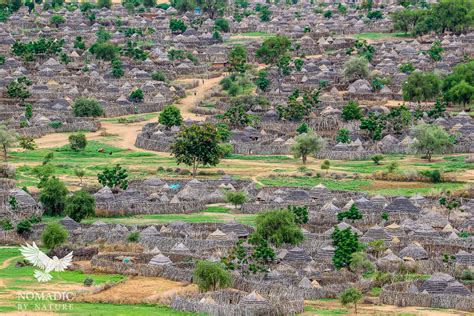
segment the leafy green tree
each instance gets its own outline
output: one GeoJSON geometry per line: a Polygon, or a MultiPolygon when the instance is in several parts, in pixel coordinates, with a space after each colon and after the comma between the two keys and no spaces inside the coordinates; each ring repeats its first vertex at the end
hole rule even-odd
{"type": "Polygon", "coordinates": [[[326,10],[323,15],[325,18],[330,19],[333,15],[333,14],[332,10],[326,10]]]}
{"type": "Polygon", "coordinates": [[[59,28],[59,25],[65,23],[65,18],[61,15],[52,15],[50,19],[50,23],[56,26],[56,28],[59,28]]]}
{"type": "Polygon", "coordinates": [[[247,52],[246,48],[241,45],[237,45],[230,51],[228,57],[229,71],[235,73],[241,73],[241,74],[245,73],[248,67],[246,63],[247,61],[247,52]]]}
{"type": "Polygon", "coordinates": [[[367,14],[367,18],[369,18],[371,20],[378,20],[383,19],[383,15],[382,11],[378,10],[374,10],[376,11],[369,11],[367,14]]]}
{"type": "Polygon", "coordinates": [[[139,242],[140,238],[140,232],[136,231],[135,232],[131,232],[127,237],[127,241],[131,243],[135,243],[139,242]]]}
{"type": "Polygon", "coordinates": [[[429,101],[435,98],[439,95],[441,82],[435,74],[431,73],[413,72],[408,77],[406,82],[402,86],[403,92],[403,96],[404,100],[416,102],[429,101]]]}
{"type": "Polygon", "coordinates": [[[131,102],[138,103],[143,102],[144,97],[143,90],[139,88],[135,89],[137,90],[132,91],[132,92],[129,97],[129,99],[131,102]]]}
{"type": "Polygon", "coordinates": [[[96,56],[97,59],[101,59],[103,60],[110,61],[118,59],[119,50],[117,46],[108,42],[97,42],[90,47],[89,51],[96,56]]]}
{"type": "Polygon", "coordinates": [[[353,253],[357,252],[361,250],[362,246],[359,242],[357,234],[351,231],[350,227],[343,230],[340,230],[336,225],[333,232],[331,236],[333,245],[335,249],[334,255],[332,259],[334,266],[338,269],[345,267],[349,267],[353,253]]]}
{"type": "Polygon", "coordinates": [[[294,62],[295,70],[297,71],[301,71],[303,67],[304,63],[304,61],[303,60],[298,58],[299,59],[295,59],[294,62]]]}
{"type": "Polygon", "coordinates": [[[71,134],[69,137],[70,148],[74,151],[82,151],[85,149],[87,145],[87,141],[86,136],[82,133],[78,133],[76,134],[71,134]]]}
{"type": "Polygon", "coordinates": [[[114,192],[118,192],[119,189],[126,190],[128,187],[128,175],[127,170],[122,167],[118,164],[112,168],[106,167],[104,171],[98,174],[98,180],[100,184],[104,187],[106,186],[110,188],[114,192]]]}
{"type": "Polygon", "coordinates": [[[289,205],[288,208],[288,210],[292,212],[294,215],[295,219],[295,223],[298,225],[302,225],[307,223],[309,219],[309,215],[308,208],[307,206],[301,206],[289,205]]]}
{"type": "Polygon", "coordinates": [[[22,76],[10,82],[7,86],[7,96],[11,98],[14,98],[19,100],[19,105],[22,105],[24,103],[25,99],[30,98],[31,94],[28,87],[32,85],[32,81],[27,78],[23,76],[22,76]]]}
{"type": "Polygon", "coordinates": [[[351,220],[353,224],[354,220],[358,220],[362,219],[363,215],[362,214],[359,210],[355,204],[352,204],[348,211],[340,212],[337,214],[337,218],[340,222],[344,220],[346,218],[351,220]]]}
{"type": "Polygon", "coordinates": [[[444,51],[444,50],[441,46],[441,41],[437,40],[435,41],[434,41],[431,47],[426,52],[426,54],[430,56],[430,58],[434,61],[441,61],[442,59],[442,54],[444,51]]]}
{"type": "Polygon", "coordinates": [[[256,57],[261,61],[266,64],[275,65],[280,58],[287,53],[291,45],[290,40],[286,36],[276,35],[278,36],[271,37],[267,39],[262,43],[261,47],[256,50],[256,57]]]}
{"type": "Polygon", "coordinates": [[[270,20],[272,15],[272,11],[270,10],[269,6],[262,6],[259,12],[258,13],[260,20],[260,21],[265,22],[271,21],[270,20]]]}
{"type": "Polygon", "coordinates": [[[265,71],[259,71],[255,83],[259,89],[263,92],[267,91],[270,85],[270,82],[267,76],[268,76],[268,73],[265,71]]]}
{"type": "Polygon", "coordinates": [[[341,143],[351,143],[350,134],[349,130],[345,129],[339,129],[336,136],[336,142],[341,143]]]}
{"type": "Polygon", "coordinates": [[[26,150],[35,150],[37,147],[33,137],[23,136],[18,138],[20,147],[26,150]]]}
{"type": "Polygon", "coordinates": [[[181,13],[182,13],[194,10],[194,9],[196,5],[195,1],[191,0],[173,0],[170,2],[173,7],[181,13]]]}
{"type": "Polygon", "coordinates": [[[368,78],[369,74],[368,63],[367,59],[362,57],[353,56],[349,60],[345,62],[344,66],[343,75],[345,79],[351,82],[356,80],[359,79],[363,79],[368,78]]]}
{"type": "Polygon", "coordinates": [[[113,78],[120,78],[124,76],[123,63],[118,59],[112,61],[112,71],[111,73],[113,78]]]}
{"type": "Polygon", "coordinates": [[[304,123],[300,124],[296,130],[297,133],[300,134],[308,133],[310,130],[310,129],[307,123],[306,122],[302,122],[304,123]]]}
{"type": "Polygon", "coordinates": [[[219,139],[216,128],[214,125],[207,123],[202,125],[198,125],[194,124],[188,127],[184,127],[177,135],[174,143],[171,147],[171,153],[175,158],[178,164],[184,163],[185,164],[192,167],[194,178],[196,175],[197,169],[199,165],[209,165],[214,166],[218,164],[220,160],[221,152],[219,145],[219,139]]]}
{"type": "Polygon", "coordinates": [[[225,193],[226,201],[229,203],[233,204],[235,207],[236,209],[239,205],[240,209],[244,203],[248,200],[247,196],[245,192],[241,192],[237,191],[236,192],[230,191],[228,191],[225,193]]]}
{"type": "Polygon", "coordinates": [[[376,165],[380,165],[380,163],[384,158],[384,156],[380,154],[376,154],[372,156],[371,159],[376,165]]]}
{"type": "Polygon", "coordinates": [[[363,294],[358,290],[354,288],[349,288],[342,293],[339,298],[340,301],[343,306],[346,306],[350,304],[354,304],[355,315],[356,313],[357,315],[357,303],[363,298],[363,294]]]}
{"type": "Polygon", "coordinates": [[[415,68],[411,62],[406,62],[408,63],[404,63],[399,66],[399,70],[404,73],[407,74],[408,74],[412,73],[415,69],[415,68]]]}
{"type": "Polygon", "coordinates": [[[179,19],[172,18],[169,23],[169,27],[172,33],[177,34],[183,33],[186,31],[187,27],[183,20],[179,19]]]}
{"type": "Polygon", "coordinates": [[[86,191],[77,191],[67,198],[66,202],[65,213],[70,217],[77,222],[81,222],[84,218],[93,217],[95,214],[95,209],[96,203],[95,198],[91,194],[86,191]]]}
{"type": "Polygon", "coordinates": [[[96,117],[104,115],[104,111],[97,100],[92,98],[78,97],[80,98],[75,99],[72,108],[73,106],[73,112],[76,117],[96,117]]]}
{"type": "Polygon", "coordinates": [[[226,9],[228,2],[224,0],[196,0],[197,5],[201,7],[209,16],[210,19],[215,19],[215,18],[219,12],[223,12],[226,9]]]}
{"type": "Polygon", "coordinates": [[[391,18],[393,22],[394,29],[400,31],[404,32],[406,35],[410,32],[416,27],[418,23],[422,22],[425,14],[426,14],[424,10],[404,9],[391,14],[391,18]]]}
{"type": "Polygon", "coordinates": [[[206,260],[202,260],[197,263],[193,273],[193,283],[197,284],[201,291],[207,291],[211,290],[214,291],[221,288],[226,288],[232,286],[232,277],[230,272],[226,271],[222,265],[223,264],[211,262],[206,260]]]}
{"type": "Polygon", "coordinates": [[[176,106],[172,105],[167,105],[162,111],[159,116],[159,123],[169,128],[173,126],[181,126],[183,121],[180,110],[176,106]]]}
{"type": "Polygon", "coordinates": [[[296,245],[302,242],[304,238],[303,233],[296,223],[294,213],[288,210],[275,210],[258,214],[256,220],[256,229],[253,234],[255,238],[261,238],[278,247],[285,243],[296,245]]]}
{"type": "Polygon", "coordinates": [[[230,31],[230,27],[229,23],[226,19],[222,18],[217,18],[214,23],[214,27],[216,31],[227,33],[230,31]]]}
{"type": "Polygon", "coordinates": [[[447,31],[454,32],[460,32],[472,27],[474,16],[473,14],[474,10],[474,5],[472,1],[468,0],[440,0],[437,4],[433,4],[429,14],[431,15],[434,22],[434,29],[439,32],[443,33],[447,31]]]}
{"type": "Polygon", "coordinates": [[[231,105],[224,114],[224,120],[232,127],[238,128],[242,128],[251,125],[255,122],[256,117],[251,114],[247,113],[248,109],[242,104],[231,105]]]}
{"type": "Polygon", "coordinates": [[[46,226],[41,236],[41,239],[45,247],[51,250],[62,244],[66,242],[69,236],[68,231],[61,225],[57,223],[51,223],[46,226]]]}
{"type": "Polygon", "coordinates": [[[97,0],[97,7],[100,8],[106,8],[110,9],[112,6],[112,0],[97,0]]]}
{"type": "Polygon", "coordinates": [[[382,115],[377,115],[372,112],[366,118],[362,118],[361,121],[359,128],[367,131],[370,138],[374,140],[381,140],[382,136],[382,132],[385,127],[385,117],[382,115]]]}
{"type": "Polygon", "coordinates": [[[76,49],[85,50],[86,48],[83,38],[80,36],[76,36],[75,40],[74,41],[73,47],[76,49]]]}
{"type": "Polygon", "coordinates": [[[165,82],[166,81],[166,77],[164,73],[159,71],[152,73],[151,77],[152,77],[153,80],[165,82]]]}
{"type": "Polygon", "coordinates": [[[80,180],[80,186],[82,186],[83,179],[85,175],[85,171],[84,169],[76,168],[74,170],[74,175],[78,177],[80,180]]]}
{"type": "Polygon", "coordinates": [[[328,160],[324,160],[320,167],[322,171],[323,170],[327,170],[326,171],[327,174],[330,168],[330,161],[328,160]]]}
{"type": "Polygon", "coordinates": [[[25,220],[22,220],[17,224],[16,229],[17,233],[21,235],[24,234],[30,233],[31,231],[32,224],[31,223],[28,219],[23,219],[25,220]]]}
{"type": "Polygon", "coordinates": [[[40,193],[39,199],[43,206],[44,212],[45,215],[54,216],[59,216],[63,214],[65,208],[65,204],[66,198],[68,191],[66,187],[62,181],[55,177],[50,177],[44,184],[40,193]]]}
{"type": "Polygon", "coordinates": [[[358,120],[362,118],[363,117],[361,109],[356,101],[351,100],[343,107],[342,112],[342,117],[345,121],[358,120]]]}
{"type": "Polygon", "coordinates": [[[9,129],[4,125],[0,125],[0,145],[2,148],[4,159],[4,161],[7,161],[8,157],[8,149],[12,147],[16,144],[18,137],[18,135],[9,129]]]}
{"type": "Polygon", "coordinates": [[[295,158],[301,158],[304,165],[306,164],[308,156],[316,154],[322,150],[325,146],[325,142],[323,138],[313,132],[309,132],[311,133],[302,134],[295,137],[295,143],[291,147],[291,152],[295,158]]]}
{"type": "Polygon", "coordinates": [[[466,108],[466,105],[470,104],[473,99],[474,101],[474,86],[470,85],[470,84],[463,80],[457,84],[448,91],[449,99],[458,104],[463,104],[463,107],[466,108]]]}
{"type": "Polygon", "coordinates": [[[452,144],[448,133],[441,127],[437,125],[424,124],[420,124],[413,128],[413,135],[416,140],[413,144],[413,148],[419,153],[423,153],[425,158],[431,162],[432,154],[440,154],[446,151],[447,148],[452,144]]]}
{"type": "Polygon", "coordinates": [[[368,273],[373,273],[375,269],[374,265],[369,259],[367,254],[363,252],[354,252],[351,257],[351,261],[349,266],[350,270],[359,274],[368,273]]]}
{"type": "Polygon", "coordinates": [[[25,116],[29,121],[33,116],[33,109],[32,104],[28,103],[26,104],[25,105],[25,116]]]}

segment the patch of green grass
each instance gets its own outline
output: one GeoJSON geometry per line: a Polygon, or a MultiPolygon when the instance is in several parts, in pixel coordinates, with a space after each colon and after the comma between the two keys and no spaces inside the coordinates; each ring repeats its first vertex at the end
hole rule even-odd
{"type": "Polygon", "coordinates": [[[309,312],[314,314],[317,315],[344,315],[349,313],[347,309],[325,309],[317,308],[313,306],[305,306],[304,310],[306,311],[304,312],[309,312]]]}
{"type": "Polygon", "coordinates": [[[467,185],[465,183],[451,182],[447,182],[443,183],[422,183],[419,187],[409,188],[401,188],[379,189],[371,189],[369,192],[373,194],[387,195],[392,196],[397,196],[401,195],[406,196],[412,196],[416,194],[427,195],[431,193],[439,192],[448,190],[452,192],[453,191],[464,189],[467,185]]]}
{"type": "Polygon", "coordinates": [[[135,305],[125,304],[114,304],[92,303],[72,303],[72,311],[65,311],[63,312],[69,315],[101,315],[106,316],[108,315],[113,316],[117,315],[122,316],[147,316],[149,315],[166,316],[203,315],[202,314],[183,312],[177,311],[165,306],[146,304],[139,304],[135,305]]]}
{"type": "Polygon", "coordinates": [[[201,212],[212,213],[229,213],[229,209],[227,207],[221,206],[209,206],[204,210],[201,212]]]}
{"type": "Polygon", "coordinates": [[[225,159],[229,159],[241,160],[250,161],[262,161],[268,163],[290,162],[292,162],[296,161],[296,159],[289,157],[290,156],[277,155],[274,156],[270,155],[264,156],[266,155],[260,156],[250,156],[238,154],[231,154],[230,156],[225,159]]]}
{"type": "Polygon", "coordinates": [[[370,293],[373,296],[379,297],[377,296],[379,296],[381,292],[381,288],[379,287],[373,287],[375,288],[371,288],[370,293]]]}
{"type": "Polygon", "coordinates": [[[144,114],[133,114],[125,116],[120,117],[108,118],[101,119],[101,122],[116,123],[114,124],[122,123],[124,120],[130,122],[142,120],[149,120],[155,118],[158,120],[158,114],[156,113],[148,113],[144,114]]]}
{"type": "Polygon", "coordinates": [[[394,38],[405,37],[411,37],[409,36],[408,36],[404,33],[400,32],[396,33],[389,33],[369,32],[365,32],[367,33],[363,33],[355,34],[352,36],[358,39],[375,40],[394,38]]]}
{"type": "Polygon", "coordinates": [[[370,180],[351,180],[338,180],[338,181],[330,179],[317,177],[293,176],[289,177],[278,176],[276,177],[257,179],[265,185],[274,186],[283,186],[306,187],[312,187],[321,183],[321,184],[325,185],[328,189],[356,191],[367,191],[360,188],[368,186],[373,182],[370,180]]]}

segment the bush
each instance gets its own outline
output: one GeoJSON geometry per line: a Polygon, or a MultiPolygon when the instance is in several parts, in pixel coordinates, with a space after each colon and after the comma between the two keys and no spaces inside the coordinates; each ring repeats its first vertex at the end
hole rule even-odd
{"type": "Polygon", "coordinates": [[[70,217],[77,222],[81,222],[84,218],[91,217],[95,215],[95,210],[96,202],[94,197],[89,193],[83,190],[74,192],[71,196],[67,198],[66,203],[65,213],[70,217]]]}
{"type": "Polygon", "coordinates": [[[278,247],[285,243],[296,245],[302,242],[304,238],[302,231],[295,221],[295,215],[290,210],[276,210],[259,214],[256,219],[256,229],[252,236],[253,240],[260,238],[269,242],[278,247]]]}
{"type": "Polygon", "coordinates": [[[419,171],[420,175],[421,175],[428,178],[431,182],[435,183],[439,183],[442,182],[442,175],[440,171],[438,170],[421,170],[423,171],[419,171]]]}
{"type": "Polygon", "coordinates": [[[225,193],[226,201],[232,204],[237,208],[239,206],[243,205],[247,200],[247,196],[245,192],[235,192],[229,191],[225,193]]]}
{"type": "Polygon", "coordinates": [[[219,31],[226,33],[230,31],[230,28],[229,23],[226,19],[222,18],[217,18],[215,21],[215,28],[218,32],[219,31]]]}
{"type": "Polygon", "coordinates": [[[232,144],[226,143],[220,143],[219,146],[221,153],[221,158],[229,157],[232,155],[234,148],[232,144]]]}
{"type": "Polygon", "coordinates": [[[384,158],[384,156],[380,154],[375,154],[377,155],[373,155],[371,158],[373,162],[377,165],[380,165],[380,160],[381,162],[384,158]]]}
{"type": "Polygon", "coordinates": [[[16,227],[16,230],[18,234],[23,234],[31,232],[31,226],[32,226],[30,221],[26,219],[19,222],[16,227]]]}
{"type": "Polygon", "coordinates": [[[130,94],[129,99],[132,102],[138,103],[143,101],[144,97],[144,95],[142,89],[139,88],[135,90],[130,94]]]}
{"type": "Polygon", "coordinates": [[[79,133],[77,134],[71,134],[69,137],[70,148],[74,151],[83,151],[86,147],[87,145],[87,141],[86,137],[83,133],[79,133]]]}
{"type": "Polygon", "coordinates": [[[199,261],[197,264],[193,274],[193,283],[197,284],[201,291],[207,291],[211,290],[214,291],[220,288],[226,288],[232,285],[232,277],[229,271],[225,270],[221,263],[216,263],[203,260],[205,261],[199,261]]]}
{"type": "Polygon", "coordinates": [[[130,242],[138,242],[140,237],[140,233],[138,232],[134,232],[130,233],[127,237],[127,241],[130,242]]]}
{"type": "Polygon", "coordinates": [[[165,82],[166,81],[166,77],[164,73],[159,71],[157,72],[153,72],[151,76],[153,80],[165,82]]]}
{"type": "Polygon", "coordinates": [[[13,229],[13,226],[11,220],[7,218],[5,218],[0,220],[0,229],[5,230],[3,231],[8,231],[13,229]]]}
{"type": "Polygon", "coordinates": [[[89,287],[93,285],[94,281],[92,278],[88,277],[83,281],[84,286],[89,287]]]}
{"type": "Polygon", "coordinates": [[[169,128],[170,127],[175,126],[179,126],[182,124],[183,120],[180,111],[176,106],[172,105],[167,105],[162,111],[159,116],[159,123],[169,128]]]}
{"type": "Polygon", "coordinates": [[[65,184],[55,177],[52,177],[45,182],[39,197],[39,199],[43,206],[45,215],[54,216],[58,216],[62,215],[65,207],[66,198],[68,191],[65,184]]]}
{"type": "Polygon", "coordinates": [[[112,1],[110,0],[97,0],[97,7],[100,8],[105,8],[103,7],[110,9],[112,6],[112,1]]]}
{"type": "Polygon", "coordinates": [[[73,104],[73,112],[76,117],[96,117],[101,116],[105,113],[104,112],[98,101],[92,98],[86,98],[82,97],[76,99],[73,104]]]}
{"type": "Polygon", "coordinates": [[[69,235],[66,229],[61,225],[57,223],[51,223],[46,226],[41,236],[41,240],[42,240],[44,246],[51,250],[60,245],[64,243],[67,239],[69,235]]]}

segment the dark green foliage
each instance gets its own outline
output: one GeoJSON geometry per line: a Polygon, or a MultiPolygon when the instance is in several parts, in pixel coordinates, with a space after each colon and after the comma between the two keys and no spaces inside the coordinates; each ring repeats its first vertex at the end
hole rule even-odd
{"type": "Polygon", "coordinates": [[[270,21],[272,13],[272,12],[269,7],[270,6],[262,6],[258,14],[262,22],[266,22],[270,21]]]}
{"type": "Polygon", "coordinates": [[[289,205],[288,208],[288,210],[292,212],[294,215],[295,219],[295,223],[298,225],[302,225],[307,223],[309,219],[309,215],[308,208],[307,206],[297,206],[289,205]]]}
{"type": "Polygon", "coordinates": [[[119,78],[123,77],[124,73],[122,62],[118,59],[112,61],[112,71],[111,73],[113,78],[119,78]]]}
{"type": "Polygon", "coordinates": [[[92,98],[87,98],[82,97],[75,99],[75,100],[73,104],[73,112],[76,117],[97,117],[103,115],[104,112],[98,101],[92,98]]]}
{"type": "Polygon", "coordinates": [[[232,277],[230,272],[226,271],[221,263],[216,263],[204,260],[197,263],[193,273],[193,283],[197,284],[201,291],[207,291],[211,290],[214,291],[221,288],[226,288],[232,286],[232,277]]]}
{"type": "Polygon", "coordinates": [[[268,78],[267,77],[268,73],[265,71],[259,71],[257,78],[255,82],[255,83],[259,89],[263,92],[265,92],[269,87],[270,86],[270,82],[268,78]]]}
{"type": "Polygon", "coordinates": [[[369,117],[363,118],[361,120],[360,129],[365,130],[368,132],[370,138],[374,140],[380,140],[382,137],[382,132],[385,126],[385,119],[383,115],[378,115],[378,116],[372,112],[367,116],[369,117]]]}
{"type": "Polygon", "coordinates": [[[296,130],[297,133],[299,134],[308,133],[309,131],[309,127],[307,123],[303,122],[304,123],[300,124],[296,130]]]}
{"type": "Polygon", "coordinates": [[[243,205],[247,200],[248,199],[246,193],[237,191],[236,192],[230,191],[228,191],[225,193],[226,201],[232,204],[237,208],[239,206],[243,205]]]}
{"type": "Polygon", "coordinates": [[[169,23],[169,27],[172,32],[176,34],[183,33],[186,31],[187,27],[183,20],[179,19],[172,18],[169,23]]]}
{"type": "Polygon", "coordinates": [[[388,221],[389,217],[389,216],[388,212],[382,212],[381,217],[383,220],[388,221]]]}
{"type": "Polygon", "coordinates": [[[139,242],[140,237],[140,233],[138,232],[134,232],[130,233],[127,237],[127,241],[130,242],[136,243],[139,242]]]}
{"type": "Polygon", "coordinates": [[[336,136],[336,142],[341,143],[351,143],[350,134],[349,130],[345,129],[339,129],[336,136]]]}
{"type": "Polygon", "coordinates": [[[248,68],[246,63],[247,61],[247,52],[246,48],[241,45],[237,45],[230,51],[228,57],[229,71],[235,73],[240,73],[242,74],[246,72],[247,68],[248,68]]]}
{"type": "Polygon", "coordinates": [[[19,143],[20,147],[26,150],[35,150],[37,147],[33,137],[23,136],[19,138],[19,143]]]}
{"type": "Polygon", "coordinates": [[[442,182],[442,175],[440,171],[438,170],[423,170],[419,171],[419,174],[426,177],[430,179],[430,181],[434,183],[438,183],[442,182]]]}
{"type": "Polygon", "coordinates": [[[347,228],[343,230],[339,230],[339,229],[336,225],[332,234],[332,243],[335,248],[335,253],[333,257],[333,263],[337,270],[338,269],[350,266],[349,265],[352,257],[352,254],[361,250],[362,246],[359,242],[357,234],[352,232],[350,228],[347,228]]]}
{"type": "Polygon", "coordinates": [[[65,22],[65,18],[61,15],[52,15],[50,19],[50,23],[55,25],[58,28],[60,24],[64,24],[65,22]]]}
{"type": "Polygon", "coordinates": [[[215,21],[214,26],[216,31],[227,33],[230,31],[230,27],[229,23],[226,19],[222,18],[217,18],[215,21]]]}
{"type": "Polygon", "coordinates": [[[5,231],[13,230],[13,225],[10,219],[6,218],[2,218],[4,219],[0,219],[0,229],[1,229],[5,231]]]}
{"type": "Polygon", "coordinates": [[[71,218],[77,222],[81,222],[84,218],[93,217],[95,214],[95,209],[96,203],[95,198],[91,194],[86,191],[77,191],[67,198],[66,203],[65,213],[71,218]]]}
{"type": "Polygon", "coordinates": [[[272,248],[269,246],[267,241],[254,234],[249,237],[249,241],[252,246],[243,247],[243,240],[239,240],[231,250],[228,256],[221,259],[227,270],[231,270],[232,271],[237,270],[243,275],[255,274],[261,272],[268,273],[268,264],[274,261],[276,255],[272,248]]]}
{"type": "Polygon", "coordinates": [[[106,8],[110,9],[112,6],[112,0],[97,0],[97,7],[100,8],[106,8]]]}
{"type": "Polygon", "coordinates": [[[31,94],[28,87],[32,85],[32,81],[27,78],[23,76],[18,78],[11,81],[7,86],[7,95],[8,97],[18,99],[20,103],[20,105],[23,104],[24,100],[30,97],[32,95],[31,94]]]}
{"type": "Polygon", "coordinates": [[[45,215],[54,216],[62,216],[65,208],[65,204],[66,198],[68,191],[66,187],[62,181],[55,177],[50,177],[44,184],[40,193],[39,199],[43,206],[45,215]]]}
{"type": "Polygon", "coordinates": [[[31,231],[31,226],[32,226],[30,221],[26,219],[25,220],[21,220],[17,225],[16,228],[16,232],[21,235],[22,234],[30,233],[31,231]]]}
{"type": "Polygon", "coordinates": [[[118,192],[118,189],[126,190],[128,187],[128,175],[127,170],[123,168],[118,164],[112,168],[106,168],[102,173],[98,174],[98,180],[100,184],[104,187],[106,186],[110,188],[114,192],[118,192]]]}
{"type": "Polygon", "coordinates": [[[355,220],[359,220],[362,219],[363,216],[362,215],[355,204],[352,204],[352,205],[348,211],[340,212],[337,214],[337,218],[340,222],[344,220],[345,218],[350,219],[353,223],[355,220]]]}
{"type": "Polygon", "coordinates": [[[371,158],[373,162],[377,165],[380,165],[380,163],[384,158],[384,156],[380,154],[376,154],[371,157],[371,158]]]}
{"type": "Polygon", "coordinates": [[[408,62],[403,64],[402,63],[399,67],[399,70],[404,73],[407,74],[408,74],[412,73],[415,69],[415,68],[412,63],[408,62]]]}
{"type": "Polygon", "coordinates": [[[441,47],[441,43],[439,40],[435,40],[429,50],[428,49],[425,53],[430,56],[430,58],[434,61],[441,61],[442,59],[442,54],[444,51],[445,50],[441,47]]]}
{"type": "Polygon", "coordinates": [[[86,48],[85,44],[82,37],[80,36],[76,36],[76,37],[74,41],[74,48],[76,49],[85,50],[86,48]]]}
{"type": "Polygon", "coordinates": [[[118,47],[113,44],[106,42],[97,42],[90,47],[89,51],[96,56],[96,58],[108,61],[110,61],[114,60],[118,58],[119,51],[118,47]]]}
{"type": "Polygon", "coordinates": [[[383,14],[380,10],[377,10],[373,11],[369,11],[367,14],[367,18],[369,18],[371,20],[378,20],[383,18],[383,14]]]}
{"type": "Polygon", "coordinates": [[[153,80],[165,82],[166,81],[166,77],[164,73],[159,71],[155,72],[153,72],[151,76],[153,80]]]}
{"type": "Polygon", "coordinates": [[[199,165],[208,165],[215,166],[220,162],[221,152],[219,145],[219,139],[216,128],[214,125],[207,123],[202,125],[198,125],[194,124],[188,127],[184,127],[177,135],[174,143],[171,147],[171,152],[178,164],[183,163],[193,168],[193,176],[195,176],[199,165]]]}
{"type": "Polygon", "coordinates": [[[130,101],[136,103],[143,102],[144,96],[142,89],[139,88],[135,90],[130,94],[129,99],[130,101]]]}
{"type": "Polygon", "coordinates": [[[82,151],[85,149],[87,145],[87,141],[86,136],[82,133],[78,133],[76,134],[71,134],[69,137],[70,148],[74,151],[82,151]]]}
{"type": "Polygon", "coordinates": [[[319,103],[319,97],[321,90],[318,89],[311,92],[305,92],[301,101],[299,98],[299,93],[296,89],[289,97],[286,105],[281,105],[277,106],[277,111],[280,117],[280,118],[292,121],[300,121],[309,116],[312,111],[315,110],[319,103]]]}
{"type": "Polygon", "coordinates": [[[286,54],[291,45],[290,40],[285,36],[278,35],[267,39],[263,42],[261,46],[256,52],[256,57],[266,64],[276,64],[281,57],[286,54]]]}
{"type": "Polygon", "coordinates": [[[32,104],[28,103],[26,104],[25,105],[25,116],[29,121],[33,116],[33,109],[32,104]]]}
{"type": "Polygon", "coordinates": [[[224,143],[229,141],[229,140],[231,136],[231,132],[227,124],[220,122],[216,124],[216,128],[219,140],[220,141],[224,143]]]}
{"type": "Polygon", "coordinates": [[[69,236],[68,231],[61,225],[57,223],[51,223],[46,226],[41,236],[41,240],[42,240],[44,246],[51,250],[67,241],[67,240],[69,236]]]}
{"type": "Polygon", "coordinates": [[[355,312],[356,315],[357,313],[357,303],[363,298],[363,294],[357,289],[353,288],[350,288],[346,290],[339,296],[339,299],[342,305],[345,306],[349,304],[354,304],[355,312]]]}
{"type": "Polygon", "coordinates": [[[61,40],[40,38],[39,40],[35,41],[31,41],[27,43],[16,41],[12,46],[12,52],[14,55],[22,57],[26,61],[34,61],[39,54],[43,57],[53,56],[59,54],[62,50],[64,44],[64,40],[62,38],[61,40]]]}
{"type": "Polygon", "coordinates": [[[89,287],[93,285],[94,281],[92,278],[88,277],[85,279],[84,279],[83,283],[85,287],[89,287]]]}
{"type": "Polygon", "coordinates": [[[181,126],[183,121],[180,111],[176,106],[172,105],[167,105],[162,111],[159,116],[159,123],[169,128],[173,126],[181,126]]]}
{"type": "Polygon", "coordinates": [[[324,12],[323,16],[326,18],[330,19],[332,17],[333,13],[331,10],[328,10],[324,12]]]}
{"type": "Polygon", "coordinates": [[[240,128],[248,126],[253,125],[255,121],[255,116],[247,113],[247,108],[243,105],[232,105],[224,114],[224,119],[226,123],[230,126],[234,128],[240,128]]]}
{"type": "Polygon", "coordinates": [[[261,238],[278,247],[285,243],[296,245],[302,242],[304,238],[302,231],[295,222],[295,216],[290,210],[276,210],[258,214],[256,221],[256,229],[254,233],[255,238],[261,238]]]}
{"type": "Polygon", "coordinates": [[[342,118],[347,121],[355,120],[359,120],[363,117],[362,112],[357,102],[351,100],[343,107],[342,114],[342,118]]]}

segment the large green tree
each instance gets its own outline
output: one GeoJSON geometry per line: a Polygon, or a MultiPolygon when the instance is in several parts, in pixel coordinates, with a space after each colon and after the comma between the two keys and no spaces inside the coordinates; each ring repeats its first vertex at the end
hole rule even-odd
{"type": "Polygon", "coordinates": [[[224,11],[227,6],[228,2],[225,0],[196,0],[196,3],[208,14],[210,19],[214,19],[218,14],[218,13],[224,11]]]}
{"type": "Polygon", "coordinates": [[[94,197],[89,192],[80,190],[75,192],[67,198],[66,202],[65,213],[70,217],[77,222],[81,222],[84,218],[91,217],[95,216],[95,210],[96,202],[94,197]]]}
{"type": "Polygon", "coordinates": [[[349,59],[349,60],[345,62],[344,67],[343,74],[345,79],[351,82],[356,80],[359,79],[363,79],[368,78],[369,74],[368,64],[368,60],[366,58],[354,56],[349,59]]]}
{"type": "Polygon", "coordinates": [[[221,288],[226,288],[232,285],[232,277],[229,271],[225,270],[221,263],[217,263],[205,260],[197,262],[196,266],[193,273],[193,283],[197,284],[201,291],[207,291],[211,290],[214,291],[221,288]]]}
{"type": "Polygon", "coordinates": [[[424,124],[420,124],[413,128],[413,135],[416,140],[413,144],[413,148],[418,152],[423,154],[430,162],[433,154],[440,154],[445,152],[448,147],[452,144],[448,133],[441,127],[437,125],[424,124]]]}
{"type": "Polygon", "coordinates": [[[18,135],[9,129],[4,125],[0,125],[0,145],[2,148],[4,159],[4,161],[7,161],[8,157],[8,149],[16,144],[16,143],[18,139],[18,135]]]}
{"type": "Polygon", "coordinates": [[[352,255],[354,253],[361,250],[362,246],[359,242],[357,234],[351,231],[350,227],[343,230],[341,230],[336,226],[331,236],[333,245],[335,249],[335,252],[332,259],[334,266],[338,269],[349,266],[351,261],[352,255]]]}
{"type": "Polygon", "coordinates": [[[404,100],[415,102],[429,101],[435,99],[439,95],[441,82],[435,74],[430,72],[425,73],[421,72],[415,71],[408,76],[407,81],[403,83],[402,87],[403,91],[403,96],[404,100]]]}
{"type": "Polygon", "coordinates": [[[54,216],[59,216],[63,214],[65,208],[65,204],[66,198],[68,191],[66,187],[62,181],[55,177],[51,177],[44,184],[40,193],[39,199],[43,206],[44,212],[45,215],[54,216]]]}
{"type": "Polygon", "coordinates": [[[261,47],[256,50],[256,55],[259,60],[266,64],[275,65],[280,58],[287,53],[291,45],[290,40],[286,36],[278,35],[277,36],[271,37],[267,39],[262,43],[261,47]]]}
{"type": "Polygon", "coordinates": [[[325,145],[325,142],[323,138],[311,131],[308,133],[299,135],[295,137],[295,143],[291,147],[291,151],[295,158],[301,158],[303,164],[306,164],[308,155],[313,155],[317,153],[323,149],[325,145]]]}
{"type": "Polygon", "coordinates": [[[178,164],[184,163],[184,164],[192,167],[193,178],[195,177],[199,165],[209,165],[214,166],[219,163],[221,155],[221,149],[219,145],[220,140],[215,125],[208,123],[201,125],[194,124],[188,127],[184,127],[177,135],[174,143],[171,147],[171,153],[175,158],[178,164]]]}
{"type": "Polygon", "coordinates": [[[261,238],[278,247],[285,243],[296,245],[302,242],[304,238],[302,231],[295,221],[295,216],[293,212],[289,210],[276,210],[258,214],[256,221],[256,229],[252,235],[252,239],[261,238]]]}
{"type": "Polygon", "coordinates": [[[80,97],[76,99],[75,99],[72,108],[73,106],[73,112],[76,117],[96,117],[100,116],[104,114],[103,108],[102,108],[97,100],[93,98],[80,97]]]}
{"type": "Polygon", "coordinates": [[[228,57],[229,71],[235,73],[240,73],[242,74],[246,72],[247,68],[248,68],[246,63],[247,61],[247,49],[241,45],[237,45],[230,51],[228,57]]]}
{"type": "Polygon", "coordinates": [[[159,123],[169,128],[173,126],[181,126],[183,121],[180,110],[176,106],[172,105],[167,105],[162,111],[159,116],[159,123]]]}

